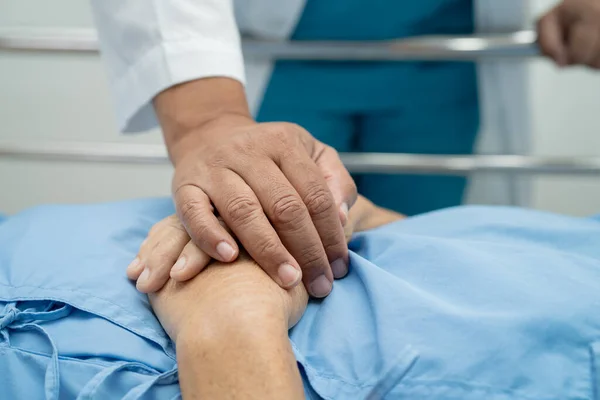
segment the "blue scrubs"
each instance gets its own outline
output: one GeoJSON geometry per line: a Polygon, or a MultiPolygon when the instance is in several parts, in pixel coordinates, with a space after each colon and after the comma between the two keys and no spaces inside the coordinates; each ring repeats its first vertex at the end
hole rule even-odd
{"type": "MultiPolygon", "coordinates": [[[[341,152],[390,152],[448,154],[471,154],[479,125],[479,114],[475,65],[471,63],[428,62],[378,63],[344,62],[314,62],[280,61],[276,65],[258,115],[258,121],[290,121],[302,125],[318,139],[334,147],[341,152]]],[[[470,34],[474,31],[473,0],[421,0],[417,1],[383,0],[309,0],[291,40],[382,40],[429,34],[470,34]]],[[[409,215],[461,204],[467,179],[445,176],[414,176],[366,175],[356,177],[359,191],[376,203],[409,215]]]]}
{"type": "MultiPolygon", "coordinates": [[[[600,343],[600,219],[583,219],[509,208],[459,207],[411,218],[356,235],[351,244],[349,275],[335,284],[332,294],[323,301],[311,301],[301,320],[289,335],[303,378],[307,399],[362,399],[533,400],[598,399],[600,343]]],[[[0,399],[176,399],[180,397],[173,346],[151,311],[147,299],[125,278],[125,269],[153,223],[174,211],[170,200],[155,199],[96,205],[40,207],[9,218],[0,224],[0,399]]]]}

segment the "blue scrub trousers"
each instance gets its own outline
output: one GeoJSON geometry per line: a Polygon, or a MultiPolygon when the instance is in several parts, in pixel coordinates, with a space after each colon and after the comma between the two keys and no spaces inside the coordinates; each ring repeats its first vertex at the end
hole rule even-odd
{"type": "MultiPolygon", "coordinates": [[[[474,63],[444,62],[340,62],[278,61],[276,65],[257,117],[259,121],[286,121],[298,123],[320,140],[343,152],[388,152],[446,154],[472,154],[479,125],[479,113],[476,70],[474,63]]],[[[473,0],[431,0],[409,1],[387,0],[308,0],[291,40],[383,40],[428,34],[470,34],[474,31],[473,0]]],[[[410,215],[457,205],[462,202],[467,180],[463,177],[411,175],[370,175],[355,175],[359,192],[379,205],[410,215]]]]}

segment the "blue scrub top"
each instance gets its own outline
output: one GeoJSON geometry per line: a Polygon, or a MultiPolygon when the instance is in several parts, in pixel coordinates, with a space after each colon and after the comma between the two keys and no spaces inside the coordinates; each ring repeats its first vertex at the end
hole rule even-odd
{"type": "MultiPolygon", "coordinates": [[[[351,113],[378,111],[407,107],[432,106],[473,100],[477,97],[475,66],[471,63],[421,62],[366,63],[362,62],[325,62],[279,61],[276,66],[266,97],[277,102],[277,108],[313,109],[351,113]]],[[[377,41],[429,34],[471,34],[474,30],[474,9],[472,0],[421,0],[417,1],[385,0],[308,0],[304,12],[297,25],[291,40],[344,40],[377,41]]]]}
{"type": "MultiPolygon", "coordinates": [[[[377,399],[536,400],[597,399],[600,362],[600,221],[508,208],[460,207],[411,218],[356,235],[351,244],[349,276],[336,282],[332,294],[323,301],[311,301],[302,319],[289,334],[303,377],[308,399],[377,399]]],[[[127,279],[124,272],[152,224],[174,211],[170,199],[155,199],[96,205],[39,207],[9,218],[0,224],[0,398],[4,399],[175,399],[180,396],[173,347],[151,311],[147,299],[127,279]]]]}
{"type": "MultiPolygon", "coordinates": [[[[337,62],[281,61],[276,64],[257,117],[260,122],[281,121],[294,122],[306,128],[314,137],[341,152],[382,152],[444,154],[472,154],[479,125],[479,107],[475,64],[466,62],[337,62]]],[[[474,10],[472,0],[308,0],[291,40],[350,40],[375,41],[429,34],[471,34],[474,30],[474,10]]],[[[359,192],[381,205],[408,215],[413,215],[460,204],[467,184],[466,178],[453,176],[373,175],[354,175],[359,192]]]]}

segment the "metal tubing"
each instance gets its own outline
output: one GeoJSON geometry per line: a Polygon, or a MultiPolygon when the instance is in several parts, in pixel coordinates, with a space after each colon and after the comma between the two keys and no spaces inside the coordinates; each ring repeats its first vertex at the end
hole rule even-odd
{"type": "MultiPolygon", "coordinates": [[[[368,153],[341,153],[342,161],[351,172],[360,173],[374,173],[395,174],[399,173],[465,175],[476,173],[510,173],[536,175],[579,175],[600,176],[600,157],[551,157],[504,155],[445,156],[431,155],[368,153]]],[[[168,164],[168,157],[164,145],[151,145],[108,143],[40,143],[22,144],[0,144],[0,158],[21,159],[40,161],[84,162],[134,164],[168,164]]]]}
{"type": "MultiPolygon", "coordinates": [[[[435,60],[474,60],[484,58],[515,58],[534,57],[540,54],[536,41],[536,33],[532,31],[522,31],[508,34],[462,36],[425,36],[386,41],[362,42],[333,42],[309,41],[279,42],[244,39],[242,46],[245,55],[252,58],[259,58],[297,60],[318,60],[341,61],[353,60],[370,61],[435,60]]],[[[49,29],[9,30],[0,30],[0,50],[27,51],[76,52],[92,53],[98,51],[98,41],[94,31],[87,29],[49,29]]]]}

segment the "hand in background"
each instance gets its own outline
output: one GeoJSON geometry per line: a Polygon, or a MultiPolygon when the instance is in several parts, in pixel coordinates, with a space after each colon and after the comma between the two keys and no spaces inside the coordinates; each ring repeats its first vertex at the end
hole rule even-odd
{"type": "Polygon", "coordinates": [[[564,0],[539,20],[538,29],[539,43],[543,53],[555,61],[558,65],[563,66],[581,64],[596,69],[600,69],[600,0],[564,0]]]}

